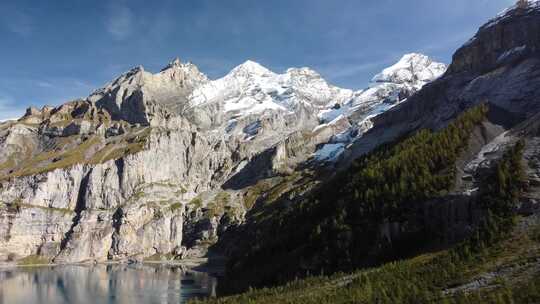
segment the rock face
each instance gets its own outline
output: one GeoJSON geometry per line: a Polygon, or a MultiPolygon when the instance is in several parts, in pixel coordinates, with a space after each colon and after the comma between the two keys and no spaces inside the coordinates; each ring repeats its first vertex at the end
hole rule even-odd
{"type": "Polygon", "coordinates": [[[145,71],[143,67],[137,67],[122,75],[103,88],[98,90],[91,95],[88,100],[105,109],[116,119],[122,119],[132,123],[136,123],[149,124],[153,115],[158,115],[156,105],[164,105],[170,111],[174,113],[180,113],[186,105],[188,96],[192,93],[195,88],[207,82],[208,78],[198,70],[196,66],[190,63],[185,64],[176,59],[167,65],[161,72],[154,74],[145,71]]]}
{"type": "Polygon", "coordinates": [[[2,184],[2,200],[14,206],[6,208],[6,220],[3,225],[20,228],[29,225],[33,227],[31,231],[7,229],[3,234],[7,242],[3,243],[7,256],[11,253],[26,256],[42,252],[40,248],[48,248],[56,262],[84,261],[89,259],[102,260],[138,256],[144,257],[181,251],[184,204],[195,192],[213,189],[220,179],[212,180],[226,159],[230,158],[230,153],[221,154],[218,148],[210,156],[206,150],[209,144],[206,139],[186,130],[170,131],[150,134],[147,149],[122,158],[95,165],[81,164],[36,175],[15,178],[2,184]],[[43,221],[43,218],[58,218],[65,222],[61,225],[55,221],[43,221]],[[16,246],[26,244],[24,251],[15,251],[16,246]],[[55,232],[51,237],[43,237],[50,232],[55,232]],[[28,240],[23,243],[17,236],[28,240]],[[20,218],[24,213],[31,216],[20,218]],[[20,226],[19,221],[27,223],[20,226]]]}
{"type": "Polygon", "coordinates": [[[296,68],[277,74],[252,61],[245,62],[220,79],[210,81],[195,65],[175,60],[155,75],[140,67],[134,68],[84,99],[72,101],[55,108],[29,109],[21,119],[0,124],[0,262],[16,262],[22,259],[37,257],[41,260],[62,263],[114,260],[118,261],[188,257],[205,255],[208,249],[229,227],[241,224],[259,196],[272,195],[266,178],[294,173],[298,166],[311,162],[316,165],[335,157],[319,157],[331,144],[343,148],[371,126],[365,121],[402,102],[428,82],[440,76],[445,68],[422,55],[412,53],[376,78],[370,88],[357,92],[329,85],[317,72],[307,68],[296,68]]]}
{"type": "Polygon", "coordinates": [[[513,62],[525,56],[533,54],[539,51],[540,43],[538,40],[538,34],[540,31],[540,26],[538,20],[540,13],[539,7],[540,3],[536,2],[531,2],[528,8],[523,8],[513,7],[505,11],[480,28],[479,32],[461,48],[454,55],[452,64],[449,68],[450,73],[469,72],[476,72],[483,73],[493,70],[499,66],[513,62]]]}

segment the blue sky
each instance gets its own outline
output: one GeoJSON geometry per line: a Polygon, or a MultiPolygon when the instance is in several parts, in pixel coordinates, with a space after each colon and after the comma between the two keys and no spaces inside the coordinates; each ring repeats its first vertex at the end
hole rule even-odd
{"type": "Polygon", "coordinates": [[[448,64],[454,51],[474,34],[480,25],[515,1],[511,0],[228,0],[172,0],[168,1],[124,0],[64,0],[46,1],[24,0],[0,0],[0,119],[19,117],[27,106],[56,105],[74,98],[83,97],[133,66],[142,65],[149,71],[157,71],[175,57],[197,64],[203,72],[214,78],[222,76],[235,66],[250,58],[277,72],[281,72],[288,67],[308,66],[318,71],[330,82],[341,87],[356,89],[365,87],[372,76],[408,52],[422,52],[448,64]]]}

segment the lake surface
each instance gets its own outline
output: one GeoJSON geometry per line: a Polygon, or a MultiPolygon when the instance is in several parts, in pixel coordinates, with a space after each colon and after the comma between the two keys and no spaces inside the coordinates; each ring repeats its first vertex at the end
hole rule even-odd
{"type": "Polygon", "coordinates": [[[180,267],[165,265],[139,265],[58,266],[0,269],[0,304],[63,304],[67,303],[86,304],[154,303],[158,304],[185,303],[188,299],[199,297],[214,296],[218,280],[207,273],[188,270],[184,270],[180,267]]]}

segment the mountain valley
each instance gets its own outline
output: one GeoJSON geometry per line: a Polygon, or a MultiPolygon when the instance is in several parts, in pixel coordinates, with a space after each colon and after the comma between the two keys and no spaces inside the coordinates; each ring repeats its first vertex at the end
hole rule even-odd
{"type": "Polygon", "coordinates": [[[157,73],[149,72],[139,65],[83,98],[54,107],[29,108],[21,119],[0,122],[0,266],[8,267],[43,264],[174,263],[197,260],[226,263],[217,286],[221,298],[193,301],[199,303],[538,303],[540,298],[540,49],[540,1],[511,7],[481,27],[474,37],[457,50],[448,66],[419,53],[411,53],[373,77],[368,87],[358,91],[336,87],[311,68],[290,68],[278,74],[249,59],[219,79],[209,79],[196,65],[175,59],[157,73]]]}

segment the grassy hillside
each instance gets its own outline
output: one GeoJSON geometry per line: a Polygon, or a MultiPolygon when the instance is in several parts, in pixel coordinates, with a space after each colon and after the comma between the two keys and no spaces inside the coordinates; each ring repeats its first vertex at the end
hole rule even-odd
{"type": "Polygon", "coordinates": [[[77,135],[53,137],[35,147],[29,142],[23,144],[26,148],[22,151],[11,154],[5,162],[0,162],[0,181],[18,177],[27,176],[49,172],[58,169],[67,168],[79,164],[90,164],[94,165],[121,158],[131,154],[135,154],[143,150],[151,134],[152,129],[148,127],[134,128],[123,134],[116,136],[105,137],[100,135],[77,135]]]}

